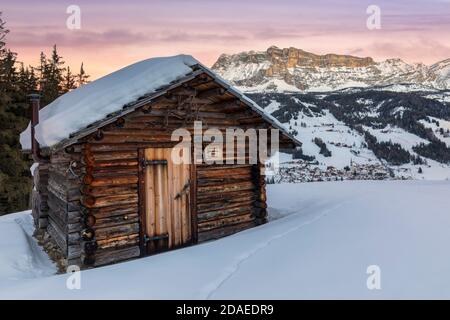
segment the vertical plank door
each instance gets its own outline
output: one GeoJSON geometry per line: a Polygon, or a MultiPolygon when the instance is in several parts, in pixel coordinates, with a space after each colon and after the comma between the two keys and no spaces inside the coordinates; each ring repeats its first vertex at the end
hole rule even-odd
{"type": "Polygon", "coordinates": [[[188,152],[189,149],[157,148],[149,148],[144,151],[145,169],[145,198],[144,237],[147,253],[150,254],[166,250],[184,245],[191,242],[192,237],[191,233],[190,198],[190,165],[183,163],[179,164],[172,161],[172,152],[188,152]]]}

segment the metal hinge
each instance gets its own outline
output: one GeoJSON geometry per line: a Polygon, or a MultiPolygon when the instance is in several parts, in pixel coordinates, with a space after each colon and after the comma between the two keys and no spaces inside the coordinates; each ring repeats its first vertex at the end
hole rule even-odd
{"type": "Polygon", "coordinates": [[[169,234],[167,232],[166,234],[158,235],[151,237],[147,236],[149,235],[144,235],[144,239],[143,240],[145,244],[146,244],[151,241],[155,241],[160,240],[167,239],[169,238],[169,234]]]}
{"type": "Polygon", "coordinates": [[[142,166],[145,167],[151,165],[166,165],[168,164],[167,160],[143,160],[142,162],[142,166]]]}

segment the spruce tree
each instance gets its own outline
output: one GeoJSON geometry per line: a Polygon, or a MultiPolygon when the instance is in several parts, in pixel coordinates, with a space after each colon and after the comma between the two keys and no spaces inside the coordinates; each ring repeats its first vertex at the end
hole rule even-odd
{"type": "Polygon", "coordinates": [[[27,106],[26,101],[26,95],[20,91],[18,84],[20,82],[19,73],[16,68],[16,54],[6,48],[5,37],[8,32],[0,15],[0,129],[0,215],[11,212],[22,210],[28,208],[31,183],[29,168],[30,163],[20,150],[19,133],[27,126],[26,110],[27,106]]]}
{"type": "Polygon", "coordinates": [[[40,87],[41,95],[41,105],[44,106],[52,102],[64,92],[63,88],[64,74],[65,70],[63,58],[58,54],[56,45],[54,45],[51,56],[46,62],[45,55],[41,52],[41,89],[40,87]]]}
{"type": "Polygon", "coordinates": [[[79,74],[77,74],[77,86],[79,87],[89,82],[88,79],[90,76],[86,74],[85,70],[84,69],[84,64],[82,63],[81,65],[79,74]]]}
{"type": "Polygon", "coordinates": [[[76,88],[76,81],[75,77],[71,72],[70,67],[67,67],[66,72],[64,76],[63,89],[64,92],[68,92],[76,88]]]}
{"type": "Polygon", "coordinates": [[[20,133],[26,128],[30,118],[30,113],[27,95],[32,92],[38,90],[42,96],[41,101],[42,107],[51,102],[63,93],[74,88],[79,81],[86,84],[88,76],[82,66],[79,75],[73,75],[70,69],[64,67],[64,62],[54,45],[50,59],[41,51],[40,58],[40,63],[37,68],[27,67],[17,61],[17,55],[6,47],[6,43],[8,31],[0,13],[0,149],[0,215],[7,213],[29,209],[30,202],[31,184],[32,180],[29,168],[32,163],[27,154],[22,153],[19,138],[20,133]]]}

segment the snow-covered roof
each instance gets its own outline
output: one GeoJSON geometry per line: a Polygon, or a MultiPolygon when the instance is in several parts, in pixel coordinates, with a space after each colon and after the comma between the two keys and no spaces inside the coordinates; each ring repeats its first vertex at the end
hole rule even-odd
{"type": "MultiPolygon", "coordinates": [[[[198,66],[213,77],[235,95],[248,104],[268,121],[297,143],[300,143],[285,131],[278,121],[265,113],[260,107],[211,71],[190,55],[177,55],[177,56],[153,58],[141,61],[121,69],[63,95],[39,111],[39,123],[35,128],[35,136],[41,147],[52,147],[65,140],[96,122],[103,120],[108,116],[121,110],[127,105],[137,101],[143,97],[151,97],[162,89],[194,73],[194,66],[198,66]]],[[[21,133],[20,138],[22,149],[27,150],[31,149],[31,125],[29,124],[25,131],[21,133]]]]}

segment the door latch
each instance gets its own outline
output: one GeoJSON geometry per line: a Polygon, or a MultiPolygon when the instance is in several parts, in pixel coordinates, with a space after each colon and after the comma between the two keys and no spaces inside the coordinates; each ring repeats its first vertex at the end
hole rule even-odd
{"type": "Polygon", "coordinates": [[[187,194],[187,192],[189,189],[190,185],[190,181],[188,182],[183,186],[182,190],[175,195],[174,199],[176,200],[180,198],[185,194],[187,194]]]}

